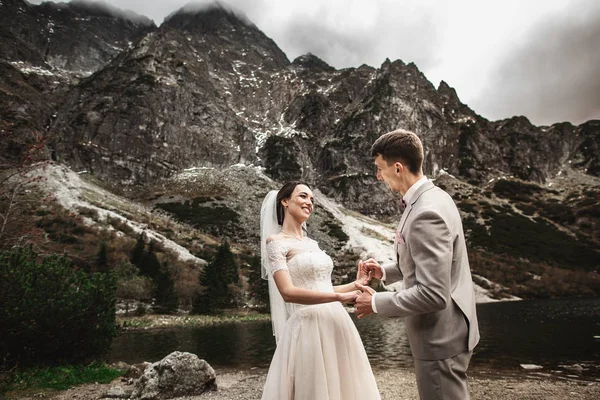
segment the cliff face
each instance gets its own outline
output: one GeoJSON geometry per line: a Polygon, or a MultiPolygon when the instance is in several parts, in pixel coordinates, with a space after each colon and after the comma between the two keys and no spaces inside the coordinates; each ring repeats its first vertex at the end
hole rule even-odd
{"type": "MultiPolygon", "coordinates": [[[[413,64],[387,61],[379,68],[363,66],[337,71],[310,53],[290,63],[278,46],[247,19],[216,4],[201,10],[183,8],[169,16],[159,29],[141,16],[122,15],[113,9],[81,3],[32,5],[14,0],[2,4],[18,17],[2,31],[29,45],[18,54],[5,53],[10,60],[31,51],[29,61],[71,71],[96,71],[77,84],[63,101],[52,130],[57,139],[56,158],[115,180],[131,183],[148,183],[190,166],[226,166],[235,163],[261,163],[277,179],[301,178],[322,187],[326,192],[345,202],[356,196],[343,188],[374,183],[368,149],[380,134],[401,127],[418,132],[426,148],[425,172],[434,176],[442,170],[474,182],[484,182],[493,177],[506,174],[541,183],[566,167],[576,166],[592,176],[598,174],[598,128],[594,121],[578,127],[566,123],[545,127],[534,127],[524,116],[490,123],[461,103],[455,91],[443,82],[437,90],[413,64]]],[[[385,205],[388,199],[379,205],[358,202],[353,208],[368,212],[385,205]]]]}
{"type": "MultiPolygon", "coordinates": [[[[143,17],[102,6],[77,2],[34,6],[19,0],[0,0],[1,65],[3,71],[0,89],[4,128],[17,132],[41,132],[48,137],[53,158],[76,169],[85,169],[104,180],[133,187],[162,184],[177,173],[190,167],[223,169],[234,164],[261,166],[273,180],[303,179],[349,209],[384,219],[398,214],[397,202],[382,183],[376,181],[369,149],[374,140],[382,134],[400,127],[414,131],[422,138],[425,148],[425,174],[435,177],[447,172],[472,189],[474,197],[492,189],[499,177],[545,185],[564,185],[545,199],[525,202],[543,216],[544,202],[577,193],[598,205],[600,121],[590,121],[577,127],[567,123],[538,127],[519,116],[500,121],[488,121],[461,102],[455,90],[443,82],[436,89],[414,64],[387,60],[378,68],[367,66],[337,70],[310,53],[290,62],[276,44],[248,19],[217,4],[200,9],[183,8],[169,16],[159,28],[143,17]],[[568,179],[564,176],[578,176],[578,186],[568,179]]],[[[599,244],[597,216],[591,214],[564,221],[552,221],[553,230],[566,230],[591,243],[599,244]]],[[[468,216],[481,214],[480,204],[471,212],[463,205],[468,216]]],[[[239,184],[252,185],[241,177],[239,184]]]]}
{"type": "Polygon", "coordinates": [[[84,77],[104,67],[114,57],[126,49],[145,32],[155,29],[154,23],[146,17],[122,11],[100,2],[73,1],[68,3],[45,2],[40,5],[34,5],[22,0],[1,0],[0,5],[0,87],[0,124],[7,134],[0,146],[2,150],[1,160],[7,157],[13,159],[20,157],[24,146],[39,136],[45,136],[53,122],[66,93],[84,77]]]}
{"type": "Polygon", "coordinates": [[[3,39],[0,45],[0,53],[5,59],[28,62],[34,65],[63,70],[84,75],[89,74],[102,67],[112,58],[129,47],[130,43],[145,32],[155,28],[154,22],[145,17],[119,10],[101,2],[74,1],[67,3],[59,3],[45,2],[39,5],[32,5],[22,0],[3,0],[0,6],[0,34],[3,39]]]}

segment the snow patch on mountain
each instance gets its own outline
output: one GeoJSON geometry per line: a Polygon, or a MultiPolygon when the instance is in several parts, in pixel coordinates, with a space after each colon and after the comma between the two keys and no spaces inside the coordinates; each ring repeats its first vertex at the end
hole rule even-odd
{"type": "MultiPolygon", "coordinates": [[[[67,210],[78,213],[80,208],[92,209],[97,213],[99,220],[117,219],[129,226],[137,234],[144,233],[148,239],[158,242],[166,249],[177,255],[180,260],[200,264],[206,264],[206,261],[193,255],[185,248],[153,230],[147,228],[146,224],[140,223],[123,215],[125,214],[141,216],[152,212],[149,208],[114,194],[82,179],[81,175],[87,172],[76,173],[66,166],[58,165],[50,165],[35,172],[47,179],[42,181],[41,185],[47,192],[52,194],[58,203],[67,210]]],[[[89,225],[97,225],[95,221],[90,218],[82,216],[83,221],[89,225]]]]}

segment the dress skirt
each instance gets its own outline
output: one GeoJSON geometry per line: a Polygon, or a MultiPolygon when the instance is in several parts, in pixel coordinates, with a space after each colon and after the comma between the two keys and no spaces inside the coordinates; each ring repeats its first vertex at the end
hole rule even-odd
{"type": "Polygon", "coordinates": [[[380,399],[375,379],[361,339],[353,322],[341,303],[333,302],[318,305],[300,306],[288,319],[278,344],[270,366],[262,398],[264,400],[329,400],[380,399]]]}

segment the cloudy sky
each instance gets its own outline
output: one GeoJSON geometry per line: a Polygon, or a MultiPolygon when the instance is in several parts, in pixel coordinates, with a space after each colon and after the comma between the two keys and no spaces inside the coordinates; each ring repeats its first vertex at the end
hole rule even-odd
{"type": "MultiPolygon", "coordinates": [[[[482,116],[492,120],[525,114],[534,124],[541,125],[567,121],[577,124],[592,119],[600,119],[600,0],[303,0],[220,0],[242,12],[278,44],[291,60],[310,51],[337,68],[354,67],[364,64],[379,67],[386,58],[414,62],[436,87],[442,79],[456,89],[461,100],[482,116]]],[[[104,0],[109,4],[147,16],[159,25],[165,17],[190,1],[186,0],[104,0]]],[[[211,3],[213,0],[201,0],[194,3],[211,3]]],[[[29,1],[38,4],[40,0],[29,1]]]]}

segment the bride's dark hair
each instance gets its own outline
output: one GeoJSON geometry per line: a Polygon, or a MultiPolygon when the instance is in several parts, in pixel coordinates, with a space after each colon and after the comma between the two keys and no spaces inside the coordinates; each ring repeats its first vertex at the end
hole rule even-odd
{"type": "Polygon", "coordinates": [[[284,206],[281,203],[282,200],[290,198],[297,185],[304,185],[308,187],[308,185],[301,181],[290,181],[285,183],[279,191],[276,198],[276,205],[277,221],[279,225],[282,225],[284,220],[285,212],[284,206]]]}

